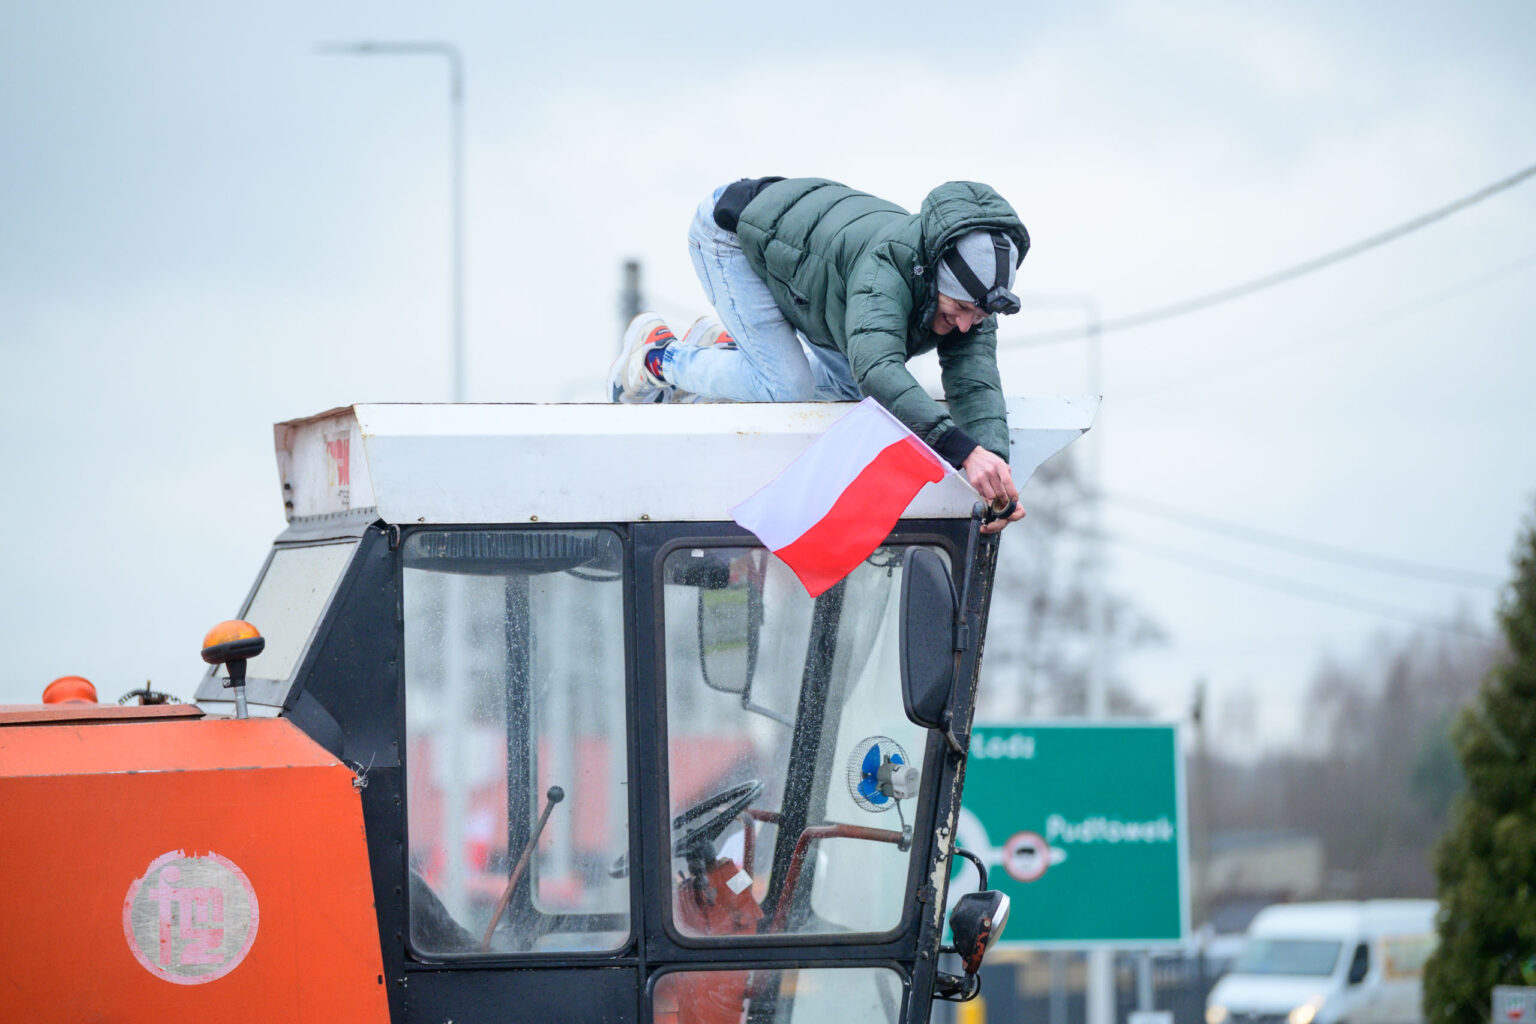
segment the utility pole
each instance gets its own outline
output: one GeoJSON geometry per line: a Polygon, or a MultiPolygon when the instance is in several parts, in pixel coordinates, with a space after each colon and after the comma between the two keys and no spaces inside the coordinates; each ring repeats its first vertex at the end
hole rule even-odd
{"type": "Polygon", "coordinates": [[[1202,678],[1196,680],[1191,715],[1195,733],[1195,761],[1193,774],[1195,781],[1195,813],[1199,826],[1195,833],[1193,882],[1194,922],[1197,927],[1209,919],[1211,900],[1210,859],[1212,826],[1210,788],[1210,776],[1206,722],[1208,715],[1207,681],[1202,678]]]}
{"type": "Polygon", "coordinates": [[[619,305],[620,319],[620,329],[618,335],[621,339],[630,322],[644,310],[644,300],[641,282],[642,271],[640,261],[635,259],[625,260],[622,266],[623,282],[619,305]]]}

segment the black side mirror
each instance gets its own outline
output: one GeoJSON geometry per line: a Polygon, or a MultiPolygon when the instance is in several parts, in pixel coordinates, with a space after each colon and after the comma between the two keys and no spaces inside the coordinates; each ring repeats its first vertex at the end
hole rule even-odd
{"type": "Polygon", "coordinates": [[[967,975],[974,975],[979,971],[985,954],[1000,936],[1006,924],[1010,908],[1009,897],[994,889],[962,895],[951,912],[949,921],[956,952],[967,975]]]}
{"type": "Polygon", "coordinates": [[[946,713],[949,707],[956,669],[955,634],[958,601],[950,572],[937,552],[928,548],[912,547],[903,556],[900,608],[899,660],[905,713],[913,723],[929,728],[946,728],[946,713]]]}

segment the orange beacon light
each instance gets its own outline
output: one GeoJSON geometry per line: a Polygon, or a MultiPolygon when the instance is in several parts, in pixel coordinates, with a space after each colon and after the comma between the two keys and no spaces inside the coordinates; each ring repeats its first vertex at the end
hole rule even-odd
{"type": "Polygon", "coordinates": [[[42,695],[42,704],[68,704],[73,703],[94,704],[98,702],[97,692],[93,684],[83,677],[71,675],[57,678],[46,686],[42,695]]]}
{"type": "Polygon", "coordinates": [[[227,620],[212,627],[205,636],[201,653],[203,660],[211,665],[225,665],[230,677],[223,685],[234,688],[237,718],[243,719],[248,717],[245,695],[246,661],[262,653],[266,642],[254,625],[242,620],[227,620]]]}

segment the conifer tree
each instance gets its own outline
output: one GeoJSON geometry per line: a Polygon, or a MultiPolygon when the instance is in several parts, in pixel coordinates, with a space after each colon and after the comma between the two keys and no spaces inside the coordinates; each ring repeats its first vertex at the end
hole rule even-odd
{"type": "Polygon", "coordinates": [[[1536,516],[1530,518],[1516,548],[1514,579],[1501,604],[1499,616],[1508,654],[1489,674],[1477,699],[1459,716],[1453,737],[1467,784],[1435,855],[1440,903],[1439,946],[1425,969],[1424,1006],[1430,1024],[1480,1024],[1489,1020],[1494,985],[1536,986],[1536,516]]]}

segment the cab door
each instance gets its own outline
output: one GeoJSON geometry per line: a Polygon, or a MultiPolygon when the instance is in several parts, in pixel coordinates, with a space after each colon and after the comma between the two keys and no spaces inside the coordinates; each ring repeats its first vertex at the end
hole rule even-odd
{"type": "Polygon", "coordinates": [[[405,1020],[417,1021],[639,1020],[638,917],[629,871],[633,801],[626,536],[619,528],[519,528],[406,530],[399,548],[403,652],[405,803],[405,1020]]]}

